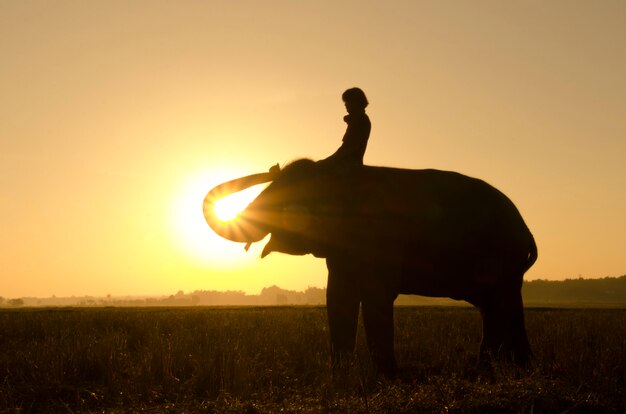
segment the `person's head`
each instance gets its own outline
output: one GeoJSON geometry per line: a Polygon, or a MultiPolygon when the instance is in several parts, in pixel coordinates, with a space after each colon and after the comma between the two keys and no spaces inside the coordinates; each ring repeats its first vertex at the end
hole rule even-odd
{"type": "Polygon", "coordinates": [[[346,90],[342,95],[342,99],[344,102],[348,113],[364,111],[368,105],[368,101],[363,91],[359,88],[354,87],[346,90]]]}

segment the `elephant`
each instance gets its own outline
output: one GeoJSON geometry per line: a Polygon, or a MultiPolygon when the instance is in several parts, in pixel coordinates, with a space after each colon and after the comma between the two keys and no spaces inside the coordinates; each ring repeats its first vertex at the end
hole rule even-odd
{"type": "Polygon", "coordinates": [[[525,272],[533,265],[538,256],[534,238],[514,203],[501,192],[484,181],[455,172],[432,169],[404,169],[363,165],[349,168],[333,167],[308,159],[299,159],[281,168],[276,164],[269,172],[250,175],[221,184],[209,191],[204,200],[203,211],[208,225],[219,235],[232,241],[244,243],[246,248],[270,235],[260,257],[273,252],[300,255],[310,254],[326,260],[328,270],[327,307],[332,361],[335,366],[354,350],[359,312],[361,307],[367,342],[373,364],[381,374],[393,377],[397,371],[394,349],[393,303],[399,294],[413,294],[467,301],[479,309],[482,319],[482,336],[479,361],[503,358],[520,365],[526,364],[532,355],[525,328],[521,289],[525,272]],[[214,214],[213,205],[221,197],[261,183],[270,183],[233,221],[222,222],[214,214]]]}

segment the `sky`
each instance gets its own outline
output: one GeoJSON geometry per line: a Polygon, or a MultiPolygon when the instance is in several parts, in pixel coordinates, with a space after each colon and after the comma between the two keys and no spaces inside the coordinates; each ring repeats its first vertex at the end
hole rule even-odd
{"type": "Polygon", "coordinates": [[[626,2],[619,0],[490,1],[424,0],[390,1],[191,1],[82,1],[0,0],[0,296],[158,295],[199,290],[240,290],[255,294],[268,285],[297,290],[327,285],[324,260],[274,253],[260,260],[261,242],[245,253],[243,245],[222,240],[207,227],[200,211],[205,193],[216,184],[303,157],[322,159],[336,150],[345,130],[342,92],[349,87],[360,86],[368,96],[372,131],[365,159],[366,165],[453,170],[484,179],[514,200],[538,242],[539,259],[526,275],[527,280],[626,275],[626,2]]]}

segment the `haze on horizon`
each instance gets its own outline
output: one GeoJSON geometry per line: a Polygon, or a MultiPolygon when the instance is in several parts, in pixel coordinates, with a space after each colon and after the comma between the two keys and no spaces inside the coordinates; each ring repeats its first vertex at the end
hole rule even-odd
{"type": "Polygon", "coordinates": [[[138,295],[200,290],[242,290],[253,294],[272,284],[294,291],[327,284],[324,260],[273,254],[260,261],[261,243],[245,253],[242,246],[219,239],[202,221],[202,197],[214,184],[301,157],[323,159],[338,147],[345,128],[341,92],[355,85],[367,92],[372,131],[364,163],[396,167],[450,169],[483,179],[506,193],[517,205],[539,244],[539,259],[525,279],[620,276],[626,273],[626,116],[626,3],[622,1],[481,1],[313,2],[269,1],[87,2],[0,2],[0,264],[0,296],[138,295]]]}

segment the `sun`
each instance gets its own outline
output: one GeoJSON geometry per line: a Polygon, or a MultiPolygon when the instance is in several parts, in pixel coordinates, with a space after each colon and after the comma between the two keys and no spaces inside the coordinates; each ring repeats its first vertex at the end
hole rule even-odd
{"type": "MultiPolygon", "coordinates": [[[[254,255],[244,251],[243,244],[226,240],[215,234],[206,223],[202,210],[204,198],[209,190],[223,182],[246,175],[247,173],[231,169],[222,168],[198,172],[185,178],[176,190],[171,211],[171,225],[175,243],[182,253],[197,264],[213,267],[227,267],[240,266],[255,259],[254,255]]],[[[237,215],[265,188],[260,185],[230,195],[218,200],[214,206],[214,210],[219,220],[224,221],[236,220],[237,215]]]]}
{"type": "Polygon", "coordinates": [[[217,200],[213,208],[218,219],[223,222],[231,221],[236,219],[238,214],[245,209],[258,193],[257,189],[253,188],[250,188],[245,190],[235,193],[217,200]]]}

